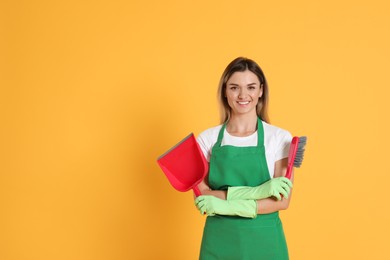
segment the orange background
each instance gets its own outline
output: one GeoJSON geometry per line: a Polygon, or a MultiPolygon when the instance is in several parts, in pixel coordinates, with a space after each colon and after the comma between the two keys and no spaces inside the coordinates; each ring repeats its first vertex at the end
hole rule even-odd
{"type": "Polygon", "coordinates": [[[388,168],[389,128],[387,121],[389,109],[389,6],[387,1],[202,1],[0,1],[0,27],[0,113],[1,117],[0,150],[0,260],[41,259],[197,259],[204,220],[193,205],[191,192],[181,193],[173,189],[155,162],[157,157],[190,132],[196,133],[219,123],[216,93],[219,78],[226,65],[237,56],[247,56],[259,62],[265,72],[270,86],[270,114],[272,123],[288,130],[295,135],[308,135],[308,145],[302,169],[297,169],[293,199],[289,209],[281,213],[292,259],[389,259],[388,236],[390,229],[387,198],[390,175],[388,168]]]}

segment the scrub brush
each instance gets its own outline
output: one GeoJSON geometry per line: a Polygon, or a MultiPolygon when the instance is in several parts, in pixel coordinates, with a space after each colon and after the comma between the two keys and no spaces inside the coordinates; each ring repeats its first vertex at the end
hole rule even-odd
{"type": "Polygon", "coordinates": [[[307,140],[307,136],[298,137],[296,136],[292,138],[292,142],[291,142],[288,160],[288,166],[285,178],[291,179],[292,171],[293,171],[293,167],[297,167],[298,169],[301,165],[303,160],[303,157],[307,140]]]}

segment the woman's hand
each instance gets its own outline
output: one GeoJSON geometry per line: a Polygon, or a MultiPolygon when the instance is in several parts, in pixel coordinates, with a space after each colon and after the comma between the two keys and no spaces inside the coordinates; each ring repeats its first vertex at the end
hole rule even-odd
{"type": "MultiPolygon", "coordinates": [[[[275,212],[280,210],[284,210],[288,209],[289,205],[292,195],[292,189],[291,189],[287,200],[285,197],[278,201],[273,198],[268,198],[260,200],[257,200],[258,208],[258,214],[267,214],[275,212]]],[[[275,162],[275,166],[274,177],[280,177],[285,176],[287,168],[288,162],[288,158],[285,158],[275,162]]],[[[291,177],[291,182],[293,183],[294,181],[294,171],[291,177]]]]}
{"type": "Polygon", "coordinates": [[[290,191],[292,187],[292,182],[288,179],[284,177],[278,177],[270,180],[258,186],[254,187],[241,186],[233,187],[228,187],[227,200],[246,199],[250,199],[257,200],[271,197],[275,197],[278,201],[282,199],[281,194],[287,199],[289,195],[290,191]]]}
{"type": "Polygon", "coordinates": [[[249,218],[255,218],[257,215],[257,205],[256,201],[252,200],[240,200],[228,201],[220,199],[216,197],[207,195],[203,195],[198,197],[195,201],[195,204],[199,210],[202,215],[207,214],[208,216],[221,215],[239,216],[249,218]]]}

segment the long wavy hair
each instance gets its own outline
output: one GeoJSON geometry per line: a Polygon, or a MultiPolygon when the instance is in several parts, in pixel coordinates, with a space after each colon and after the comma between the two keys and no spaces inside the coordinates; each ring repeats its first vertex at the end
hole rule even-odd
{"type": "Polygon", "coordinates": [[[250,59],[243,57],[238,57],[231,62],[226,68],[223,73],[220,80],[218,90],[218,98],[220,106],[220,119],[222,124],[227,122],[230,118],[231,114],[231,109],[228,103],[226,96],[226,84],[230,77],[236,72],[243,72],[248,70],[254,73],[259,79],[260,85],[263,89],[263,93],[259,100],[256,108],[256,112],[259,118],[269,124],[268,107],[269,100],[268,85],[266,79],[262,70],[258,64],[254,61],[250,59]]]}

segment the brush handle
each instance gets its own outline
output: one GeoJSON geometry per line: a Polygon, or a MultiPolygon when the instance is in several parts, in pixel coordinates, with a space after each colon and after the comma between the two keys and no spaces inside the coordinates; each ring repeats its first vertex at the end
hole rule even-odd
{"type": "Polygon", "coordinates": [[[290,146],[290,148],[288,160],[288,164],[286,173],[285,177],[289,179],[291,179],[293,169],[294,165],[294,161],[296,156],[297,148],[298,150],[299,137],[295,136],[292,139],[290,146]]]}
{"type": "Polygon", "coordinates": [[[290,167],[290,165],[287,169],[285,177],[291,180],[292,173],[293,171],[293,167],[290,167]]]}

